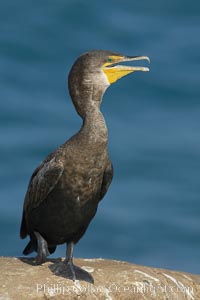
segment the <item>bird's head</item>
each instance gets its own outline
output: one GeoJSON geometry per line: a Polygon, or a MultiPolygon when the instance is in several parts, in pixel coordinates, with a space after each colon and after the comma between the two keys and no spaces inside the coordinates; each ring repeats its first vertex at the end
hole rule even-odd
{"type": "Polygon", "coordinates": [[[126,56],[111,51],[99,50],[94,50],[85,53],[80,56],[76,61],[72,67],[70,72],[68,81],[70,94],[77,110],[80,115],[82,115],[83,106],[86,107],[86,102],[91,101],[96,102],[100,105],[103,95],[105,91],[111,84],[115,82],[119,79],[127,75],[136,71],[149,71],[149,68],[141,66],[129,66],[122,64],[125,62],[144,60],[150,61],[147,56],[126,56]]]}

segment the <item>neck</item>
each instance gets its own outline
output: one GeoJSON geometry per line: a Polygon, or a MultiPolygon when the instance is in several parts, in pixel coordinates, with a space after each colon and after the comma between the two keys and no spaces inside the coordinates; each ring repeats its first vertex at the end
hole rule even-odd
{"type": "Polygon", "coordinates": [[[79,133],[79,138],[82,138],[82,142],[92,145],[97,145],[107,144],[108,136],[106,124],[102,114],[100,110],[100,106],[102,101],[102,97],[108,85],[103,84],[103,85],[99,84],[99,83],[95,85],[90,82],[85,80],[82,84],[82,81],[77,88],[77,84],[73,84],[72,80],[69,81],[70,83],[69,87],[72,100],[77,111],[83,120],[83,124],[79,133]]]}
{"type": "Polygon", "coordinates": [[[103,116],[101,112],[98,107],[94,106],[92,106],[88,111],[83,119],[83,124],[80,133],[84,135],[84,139],[86,140],[88,144],[92,144],[97,145],[97,144],[102,145],[106,145],[107,144],[108,136],[107,127],[103,116]]]}

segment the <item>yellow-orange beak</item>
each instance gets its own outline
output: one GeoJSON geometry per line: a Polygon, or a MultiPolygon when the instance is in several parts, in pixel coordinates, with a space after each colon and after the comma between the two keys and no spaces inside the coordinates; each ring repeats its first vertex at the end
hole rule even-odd
{"type": "Polygon", "coordinates": [[[111,56],[109,57],[107,62],[103,65],[102,69],[105,74],[107,77],[110,84],[114,83],[115,82],[122,77],[127,75],[133,72],[138,71],[142,71],[146,72],[150,70],[149,69],[148,67],[134,66],[116,65],[117,63],[122,62],[130,61],[147,60],[150,64],[150,60],[149,57],[145,56],[132,56],[134,57],[128,56],[119,56],[115,55],[117,56],[111,56]]]}

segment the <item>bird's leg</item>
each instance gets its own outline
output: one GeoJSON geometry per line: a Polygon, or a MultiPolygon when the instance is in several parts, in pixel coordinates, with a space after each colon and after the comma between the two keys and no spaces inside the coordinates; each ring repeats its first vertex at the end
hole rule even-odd
{"type": "Polygon", "coordinates": [[[65,262],[72,262],[73,261],[73,257],[74,243],[72,242],[68,243],[67,246],[66,257],[65,262]]]}
{"type": "Polygon", "coordinates": [[[75,267],[73,263],[73,255],[74,243],[72,242],[68,242],[67,245],[66,257],[64,261],[53,266],[52,269],[54,273],[54,274],[62,276],[70,279],[74,281],[77,279],[76,276],[75,267]]]}
{"type": "Polygon", "coordinates": [[[94,283],[94,279],[93,278],[89,273],[77,266],[73,264],[73,255],[74,243],[72,242],[68,242],[67,245],[66,257],[64,261],[60,263],[57,263],[50,267],[54,274],[60,276],[73,280],[73,281],[78,280],[82,280],[90,283],[94,283]]]}
{"type": "Polygon", "coordinates": [[[36,257],[36,264],[40,265],[41,264],[44,262],[45,262],[47,256],[50,255],[48,248],[47,242],[46,241],[38,232],[34,231],[34,233],[37,239],[37,253],[38,253],[36,257]]]}
{"type": "Polygon", "coordinates": [[[67,244],[66,259],[65,257],[64,264],[66,264],[71,272],[71,273],[72,277],[71,275],[73,281],[77,280],[76,279],[76,277],[73,261],[73,256],[74,244],[75,243],[71,242],[67,244]]]}

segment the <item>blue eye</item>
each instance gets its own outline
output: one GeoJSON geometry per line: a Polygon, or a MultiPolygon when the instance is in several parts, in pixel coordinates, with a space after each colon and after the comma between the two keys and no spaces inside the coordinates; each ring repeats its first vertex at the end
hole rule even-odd
{"type": "Polygon", "coordinates": [[[112,62],[114,60],[112,58],[108,58],[107,62],[112,62]]]}

